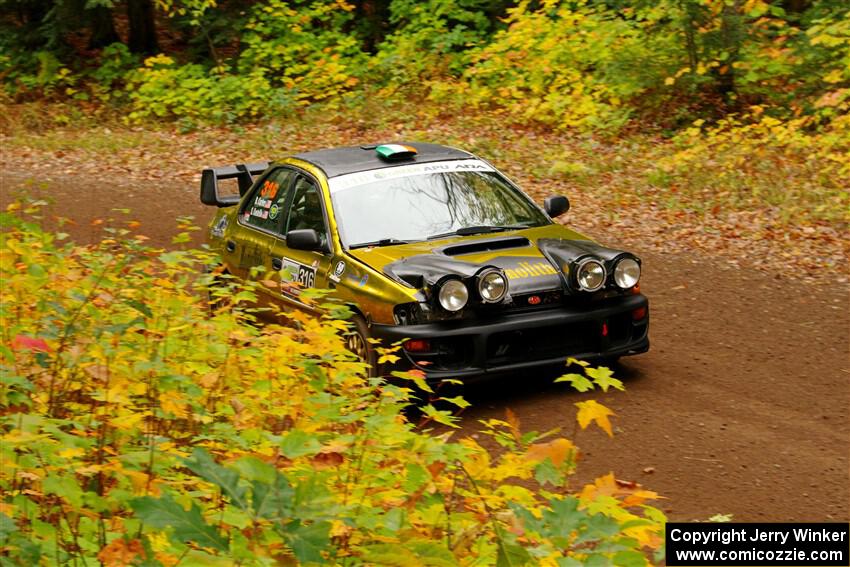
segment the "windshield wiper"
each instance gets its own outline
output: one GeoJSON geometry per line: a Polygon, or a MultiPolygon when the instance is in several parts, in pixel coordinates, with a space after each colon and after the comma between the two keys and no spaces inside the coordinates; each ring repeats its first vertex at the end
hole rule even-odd
{"type": "Polygon", "coordinates": [[[418,242],[414,240],[405,240],[393,238],[385,238],[374,241],[361,243],[350,245],[348,249],[353,249],[369,247],[378,247],[396,245],[413,243],[411,242],[418,242]]]}
{"type": "Polygon", "coordinates": [[[487,233],[521,229],[530,227],[528,224],[515,224],[517,225],[499,226],[492,226],[488,225],[463,227],[454,231],[432,235],[426,239],[431,240],[453,236],[463,236],[487,233]]]}

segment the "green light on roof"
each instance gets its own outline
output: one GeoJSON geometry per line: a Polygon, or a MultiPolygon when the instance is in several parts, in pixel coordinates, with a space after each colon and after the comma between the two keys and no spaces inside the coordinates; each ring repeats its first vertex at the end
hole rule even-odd
{"type": "Polygon", "coordinates": [[[380,158],[393,161],[398,160],[411,159],[417,154],[417,150],[410,146],[398,144],[386,144],[375,147],[376,153],[380,158]]]}

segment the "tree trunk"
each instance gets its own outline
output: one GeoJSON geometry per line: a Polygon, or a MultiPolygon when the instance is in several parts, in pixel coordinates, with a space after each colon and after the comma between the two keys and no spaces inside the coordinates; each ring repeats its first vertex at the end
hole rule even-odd
{"type": "Polygon", "coordinates": [[[104,6],[98,6],[85,11],[89,18],[91,31],[91,35],[88,46],[91,49],[101,48],[121,41],[114,27],[111,9],[104,6]]]}
{"type": "Polygon", "coordinates": [[[152,0],[128,0],[127,5],[127,11],[129,27],[129,37],[128,46],[131,52],[141,54],[150,55],[158,53],[158,47],[154,15],[154,8],[152,0]]]}

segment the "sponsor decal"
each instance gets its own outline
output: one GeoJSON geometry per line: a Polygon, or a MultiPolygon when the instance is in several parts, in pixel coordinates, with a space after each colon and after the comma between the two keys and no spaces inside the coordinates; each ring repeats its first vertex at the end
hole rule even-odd
{"type": "Polygon", "coordinates": [[[274,220],[279,216],[280,210],[280,206],[277,204],[273,204],[269,209],[269,218],[273,220],[274,220]]]}
{"type": "Polygon", "coordinates": [[[491,166],[479,160],[468,159],[470,160],[454,160],[421,164],[414,164],[390,167],[338,176],[329,180],[329,188],[331,193],[386,179],[394,179],[411,176],[462,171],[472,171],[491,172],[495,171],[491,166]]]}
{"type": "MultiPolygon", "coordinates": [[[[312,266],[308,266],[291,259],[283,257],[283,265],[279,272],[282,281],[292,284],[297,284],[298,287],[304,288],[315,287],[316,268],[312,266]]],[[[297,293],[296,289],[287,289],[292,292],[297,293]]]]}
{"type": "Polygon", "coordinates": [[[276,195],[278,191],[279,185],[278,183],[268,180],[266,180],[263,185],[258,196],[269,199],[273,199],[276,195]]]}
{"type": "Polygon", "coordinates": [[[511,268],[504,270],[506,275],[510,279],[520,279],[537,277],[541,277],[558,274],[557,270],[547,262],[542,261],[532,262],[523,261],[511,268]]]}
{"type": "Polygon", "coordinates": [[[271,206],[272,202],[271,199],[267,199],[259,196],[255,199],[255,205],[258,207],[266,208],[267,209],[271,206]]]}
{"type": "Polygon", "coordinates": [[[347,279],[351,284],[361,288],[365,286],[369,278],[368,274],[363,274],[361,277],[354,273],[348,273],[347,279]]]}
{"type": "Polygon", "coordinates": [[[211,229],[211,235],[215,237],[223,237],[224,232],[228,225],[229,220],[226,215],[220,218],[211,229]]]}
{"type": "Polygon", "coordinates": [[[340,260],[336,264],[332,272],[329,277],[332,281],[339,282],[341,277],[345,270],[346,266],[344,261],[340,260]]]}
{"type": "Polygon", "coordinates": [[[256,207],[252,207],[251,216],[253,216],[262,219],[268,219],[269,211],[265,209],[256,207]]]}

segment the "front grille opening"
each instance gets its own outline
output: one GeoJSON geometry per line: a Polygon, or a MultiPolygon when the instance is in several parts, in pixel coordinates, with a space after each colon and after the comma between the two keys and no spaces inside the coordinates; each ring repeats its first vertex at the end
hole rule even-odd
{"type": "Polygon", "coordinates": [[[427,371],[462,370],[470,365],[473,351],[473,344],[472,337],[465,337],[438,338],[431,338],[431,351],[424,353],[405,353],[418,368],[427,371]]]}
{"type": "Polygon", "coordinates": [[[600,346],[600,335],[598,323],[592,322],[584,322],[571,324],[497,333],[489,337],[487,344],[487,358],[489,364],[542,359],[577,353],[597,351],[600,346]]]}

